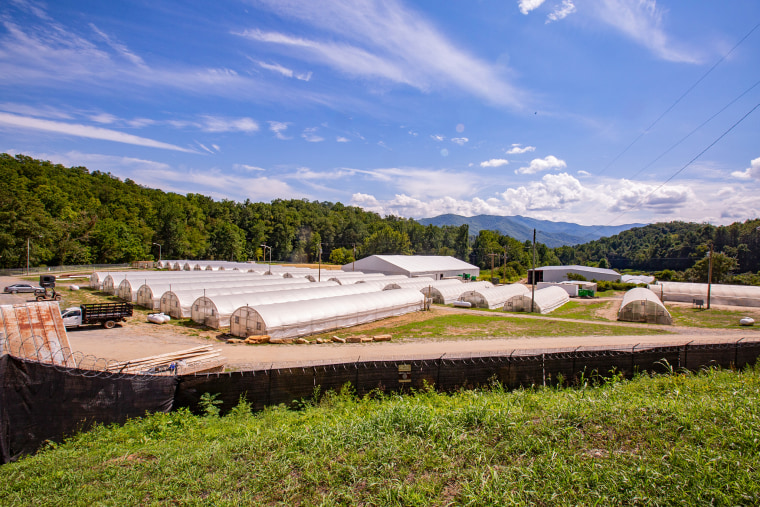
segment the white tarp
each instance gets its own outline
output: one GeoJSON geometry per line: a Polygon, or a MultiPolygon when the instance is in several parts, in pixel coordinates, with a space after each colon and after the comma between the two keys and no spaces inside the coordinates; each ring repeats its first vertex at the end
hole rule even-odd
{"type": "Polygon", "coordinates": [[[209,295],[196,299],[192,305],[191,319],[196,322],[214,328],[229,327],[236,311],[247,306],[255,307],[259,305],[298,301],[355,294],[361,294],[380,291],[380,288],[369,284],[356,284],[341,286],[331,281],[326,282],[304,282],[309,285],[283,288],[283,290],[266,292],[219,295],[209,295]]]}
{"type": "MultiPolygon", "coordinates": [[[[751,307],[760,307],[760,287],[754,286],[711,284],[710,297],[711,304],[751,307]]],[[[651,284],[647,287],[654,292],[663,302],[671,301],[692,303],[696,300],[701,300],[706,306],[708,284],[671,282],[660,281],[656,284],[651,284]]]]}
{"type": "Polygon", "coordinates": [[[534,312],[546,314],[560,307],[569,301],[569,296],[566,291],[559,287],[555,286],[552,286],[537,290],[532,295],[531,291],[524,295],[517,295],[507,300],[504,304],[503,311],[520,311],[529,312],[531,308],[531,302],[534,296],[534,312]]]}
{"type": "Polygon", "coordinates": [[[625,293],[618,315],[618,320],[625,321],[654,323],[668,325],[672,324],[672,318],[662,302],[654,292],[647,288],[636,287],[630,290],[625,293]]]}
{"type": "Polygon", "coordinates": [[[450,284],[439,286],[433,286],[431,294],[428,296],[433,298],[433,302],[439,304],[450,304],[458,300],[463,293],[469,291],[485,289],[494,287],[492,283],[487,281],[480,281],[478,282],[472,282],[456,284],[450,284]]]}
{"type": "Polygon", "coordinates": [[[517,283],[512,284],[497,286],[466,291],[460,296],[459,300],[471,303],[473,307],[493,309],[502,308],[507,300],[515,296],[529,294],[530,290],[524,285],[517,283]]]}
{"type": "Polygon", "coordinates": [[[362,324],[393,316],[401,315],[411,312],[422,310],[424,306],[424,296],[418,291],[411,289],[398,289],[400,290],[383,291],[302,301],[262,305],[255,307],[248,306],[245,315],[240,315],[241,321],[234,327],[237,336],[268,335],[274,340],[304,336],[362,324]]]}

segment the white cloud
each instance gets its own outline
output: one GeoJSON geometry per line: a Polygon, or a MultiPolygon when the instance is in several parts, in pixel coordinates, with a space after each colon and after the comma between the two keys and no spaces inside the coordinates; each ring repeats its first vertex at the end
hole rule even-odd
{"type": "Polygon", "coordinates": [[[480,163],[481,168],[482,167],[500,167],[509,164],[509,161],[505,159],[491,159],[480,163]]]}
{"type": "Polygon", "coordinates": [[[547,17],[546,23],[563,19],[572,13],[576,12],[576,8],[572,0],[563,0],[561,5],[555,7],[555,8],[547,17]]]}
{"type": "Polygon", "coordinates": [[[276,137],[281,140],[285,140],[292,139],[292,137],[288,137],[283,133],[286,131],[290,124],[286,122],[269,121],[270,129],[273,133],[274,132],[276,137]]]}
{"type": "Polygon", "coordinates": [[[25,104],[11,103],[2,103],[0,106],[0,110],[11,113],[15,113],[24,116],[29,116],[68,120],[74,117],[68,112],[49,106],[39,106],[37,107],[25,104]]]}
{"type": "Polygon", "coordinates": [[[584,170],[579,170],[578,172],[577,170],[577,175],[581,177],[588,177],[592,174],[584,170]]]}
{"type": "Polygon", "coordinates": [[[4,125],[14,127],[55,133],[63,135],[110,141],[140,146],[193,153],[193,150],[170,144],[113,130],[98,127],[33,118],[4,113],[0,113],[0,126],[4,125]]]}
{"type": "Polygon", "coordinates": [[[90,23],[89,25],[91,29],[109,45],[113,49],[120,55],[134,65],[147,70],[147,66],[144,61],[140,57],[129,50],[126,45],[113,40],[105,33],[96,27],[94,24],[90,23]]]}
{"type": "Polygon", "coordinates": [[[669,213],[676,209],[684,206],[694,195],[691,189],[684,185],[668,185],[659,187],[654,185],[622,179],[613,187],[608,187],[605,193],[612,201],[608,209],[613,212],[639,210],[645,210],[657,213],[669,213]]]}
{"type": "Polygon", "coordinates": [[[441,135],[431,135],[430,138],[438,142],[441,142],[445,140],[445,137],[441,135]]]}
{"type": "Polygon", "coordinates": [[[302,138],[309,142],[320,142],[324,141],[324,138],[320,136],[316,133],[318,129],[317,127],[311,127],[305,129],[302,133],[302,138]]]}
{"type": "Polygon", "coordinates": [[[339,137],[336,137],[336,142],[343,143],[348,143],[349,141],[349,139],[345,137],[341,136],[337,136],[339,137]]]}
{"type": "Polygon", "coordinates": [[[201,129],[207,132],[240,132],[251,133],[259,131],[259,126],[255,121],[250,118],[245,117],[241,118],[226,118],[210,116],[203,116],[202,119],[203,123],[201,129]]]}
{"type": "Polygon", "coordinates": [[[117,118],[113,115],[106,113],[101,113],[96,115],[90,116],[91,120],[97,123],[104,124],[112,124],[117,122],[117,118]]]}
{"type": "Polygon", "coordinates": [[[542,159],[533,159],[528,167],[521,167],[514,172],[517,174],[534,174],[540,172],[557,169],[564,169],[567,164],[562,160],[556,158],[555,156],[550,155],[542,159]]]}
{"type": "Polygon", "coordinates": [[[239,170],[241,169],[247,171],[266,171],[263,168],[246,164],[233,164],[233,168],[239,170]]]}
{"type": "Polygon", "coordinates": [[[496,104],[518,107],[523,100],[522,94],[501,75],[502,70],[457,47],[420,14],[396,0],[334,0],[327,3],[304,0],[262,0],[259,4],[265,5],[279,15],[296,19],[315,28],[317,32],[326,33],[324,40],[310,39],[282,33],[252,29],[235,33],[251,40],[278,46],[290,55],[312,63],[318,61],[348,75],[408,85],[423,91],[454,86],[496,104]],[[446,58],[435,57],[446,54],[446,58]]]}
{"type": "Polygon", "coordinates": [[[207,147],[203,144],[197,141],[196,140],[196,144],[201,148],[208,153],[213,154],[215,154],[215,152],[207,147]]]}
{"type": "Polygon", "coordinates": [[[468,142],[469,142],[469,139],[465,137],[462,137],[458,138],[452,138],[451,141],[456,144],[460,146],[462,146],[468,142]]]}
{"type": "Polygon", "coordinates": [[[519,0],[518,5],[521,13],[525,15],[539,7],[543,4],[545,0],[519,0]]]}
{"type": "Polygon", "coordinates": [[[743,171],[735,171],[731,173],[731,176],[739,179],[743,179],[747,180],[752,179],[756,179],[760,180],[760,157],[752,160],[750,166],[743,171]]]}
{"type": "Polygon", "coordinates": [[[535,151],[536,148],[532,146],[521,147],[521,145],[519,144],[513,144],[511,148],[505,152],[508,154],[522,154],[527,152],[531,152],[535,151]]]}

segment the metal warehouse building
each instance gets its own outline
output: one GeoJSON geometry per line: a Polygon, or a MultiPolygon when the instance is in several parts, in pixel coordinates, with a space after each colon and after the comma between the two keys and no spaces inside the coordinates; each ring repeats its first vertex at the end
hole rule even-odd
{"type": "MultiPolygon", "coordinates": [[[[601,268],[573,265],[568,266],[544,266],[535,270],[536,276],[536,282],[560,282],[569,280],[568,275],[571,273],[583,276],[586,280],[607,281],[619,282],[622,276],[614,270],[601,268]]],[[[531,284],[533,279],[533,270],[528,270],[528,283],[531,284]]]]}
{"type": "Polygon", "coordinates": [[[479,274],[479,268],[463,261],[450,256],[422,256],[400,255],[373,255],[342,266],[343,271],[359,270],[365,273],[382,273],[388,275],[404,275],[410,277],[426,276],[437,280],[465,275],[475,279],[479,274]]]}

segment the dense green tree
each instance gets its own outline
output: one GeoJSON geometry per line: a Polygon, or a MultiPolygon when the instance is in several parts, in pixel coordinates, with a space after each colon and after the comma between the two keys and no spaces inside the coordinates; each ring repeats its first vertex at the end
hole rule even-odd
{"type": "Polygon", "coordinates": [[[362,255],[365,256],[381,254],[411,255],[411,243],[406,233],[400,232],[389,225],[386,226],[370,235],[364,242],[361,249],[362,255]]]}

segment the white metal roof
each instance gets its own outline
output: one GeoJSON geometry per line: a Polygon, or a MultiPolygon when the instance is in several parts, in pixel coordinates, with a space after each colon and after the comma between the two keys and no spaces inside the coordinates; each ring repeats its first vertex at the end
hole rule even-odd
{"type": "MultiPolygon", "coordinates": [[[[356,261],[356,266],[360,269],[377,271],[389,266],[394,266],[404,271],[411,273],[443,272],[457,271],[466,272],[480,269],[475,266],[453,257],[449,256],[394,255],[374,255],[356,261]]],[[[349,271],[353,264],[346,264],[341,268],[345,271],[349,271]]]]}
{"type": "Polygon", "coordinates": [[[567,271],[571,270],[602,274],[616,276],[620,276],[619,273],[611,269],[602,268],[585,266],[577,265],[569,265],[565,266],[547,266],[536,268],[537,271],[541,270],[546,271],[567,271]]]}

